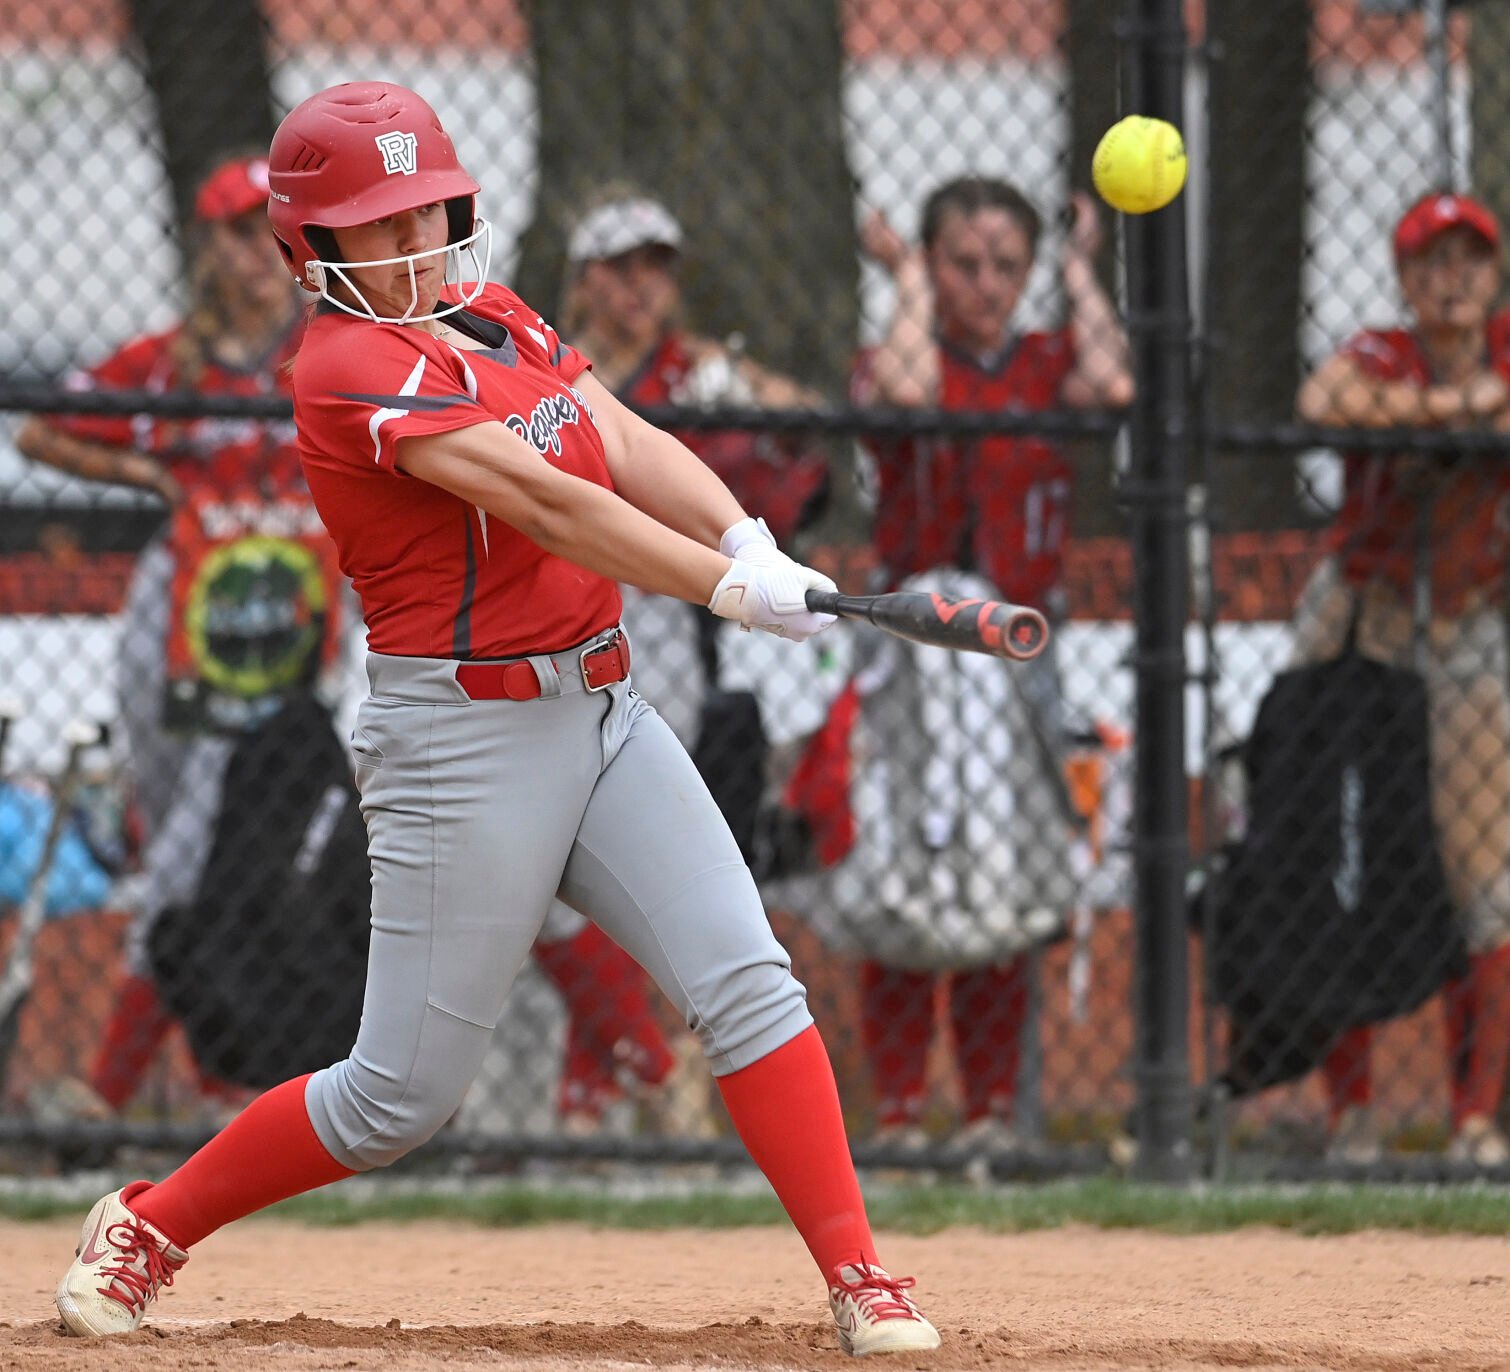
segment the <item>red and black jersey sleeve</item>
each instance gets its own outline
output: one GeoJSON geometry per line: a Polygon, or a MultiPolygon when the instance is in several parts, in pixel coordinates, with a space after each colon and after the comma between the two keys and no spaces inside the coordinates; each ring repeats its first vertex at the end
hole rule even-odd
{"type": "Polygon", "coordinates": [[[520,347],[540,358],[566,381],[571,382],[591,366],[588,359],[560,338],[555,329],[536,311],[514,293],[502,287],[488,287],[482,298],[488,305],[496,307],[496,313],[490,308],[487,314],[506,324],[520,347]]]}
{"type": "Polygon", "coordinates": [[[397,441],[405,437],[454,431],[496,418],[477,402],[474,383],[454,351],[427,333],[401,326],[375,325],[324,316],[315,321],[298,356],[294,378],[295,406],[302,451],[313,458],[350,463],[370,462],[388,471],[395,468],[397,441]]]}

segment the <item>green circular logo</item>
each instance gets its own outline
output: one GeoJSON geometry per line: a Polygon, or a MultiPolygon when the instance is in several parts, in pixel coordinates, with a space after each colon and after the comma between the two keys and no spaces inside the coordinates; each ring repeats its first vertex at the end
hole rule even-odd
{"type": "Polygon", "coordinates": [[[306,677],[312,654],[319,653],[327,612],[327,586],[319,558],[307,546],[282,538],[254,534],[213,550],[201,563],[187,597],[184,634],[200,677],[213,688],[249,698],[286,689],[306,677]]]}

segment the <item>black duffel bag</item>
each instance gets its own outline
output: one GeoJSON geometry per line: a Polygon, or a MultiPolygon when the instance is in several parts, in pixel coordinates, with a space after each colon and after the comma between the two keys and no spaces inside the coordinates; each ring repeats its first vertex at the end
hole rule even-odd
{"type": "Polygon", "coordinates": [[[266,721],[239,737],[226,769],[222,804],[206,866],[192,905],[165,910],[148,935],[153,971],[165,1002],[182,1023],[199,1069],[226,1082],[264,1088],[344,1058],[352,1046],[361,1017],[370,921],[370,865],[349,756],[335,734],[330,713],[312,694],[297,694],[266,721]]]}
{"type": "Polygon", "coordinates": [[[1248,811],[1246,834],[1225,851],[1204,891],[1208,976],[1214,997],[1230,1014],[1227,1085],[1239,1094],[1300,1077],[1318,1064],[1345,1030],[1408,1013],[1466,967],[1466,950],[1440,858],[1432,812],[1427,690],[1420,673],[1367,659],[1356,651],[1356,612],[1342,653],[1333,660],[1292,669],[1276,677],[1259,708],[1252,733],[1241,749],[1248,811]]]}

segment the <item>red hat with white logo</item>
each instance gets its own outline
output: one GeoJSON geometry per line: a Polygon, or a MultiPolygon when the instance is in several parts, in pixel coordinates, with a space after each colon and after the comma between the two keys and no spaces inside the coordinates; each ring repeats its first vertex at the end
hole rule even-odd
{"type": "Polygon", "coordinates": [[[1442,232],[1459,227],[1468,227],[1496,251],[1500,244],[1500,229],[1494,213],[1483,203],[1465,195],[1435,192],[1427,195],[1411,206],[1402,217],[1395,230],[1393,244],[1397,263],[1422,253],[1442,232]]]}

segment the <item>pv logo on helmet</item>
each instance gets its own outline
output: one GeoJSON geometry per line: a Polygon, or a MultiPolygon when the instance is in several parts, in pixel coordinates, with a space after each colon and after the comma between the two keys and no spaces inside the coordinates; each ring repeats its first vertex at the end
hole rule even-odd
{"type": "Polygon", "coordinates": [[[385,174],[413,175],[417,170],[417,137],[413,132],[392,131],[375,136],[375,143],[382,154],[385,174]]]}

